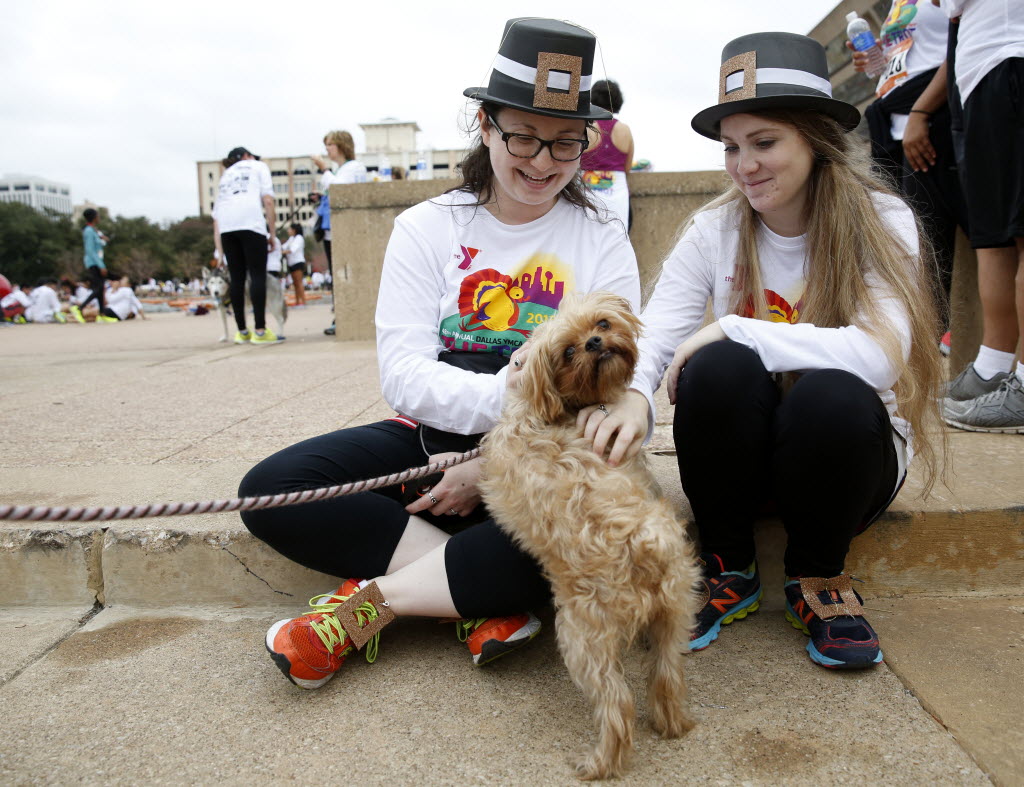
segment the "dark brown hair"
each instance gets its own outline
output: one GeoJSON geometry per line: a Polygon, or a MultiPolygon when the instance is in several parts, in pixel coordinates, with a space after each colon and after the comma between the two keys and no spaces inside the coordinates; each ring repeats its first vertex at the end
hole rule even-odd
{"type": "MultiPolygon", "coordinates": [[[[459,186],[449,189],[447,193],[460,191],[477,195],[477,206],[487,205],[493,196],[493,181],[494,173],[490,161],[489,149],[482,143],[482,136],[478,133],[467,154],[458,165],[458,170],[463,182],[459,186]]],[[[588,189],[584,185],[579,169],[560,192],[560,196],[575,207],[591,211],[597,216],[599,210],[588,189]]],[[[482,102],[480,108],[484,110],[485,117],[492,116],[496,118],[504,107],[491,102],[482,102]]]]}

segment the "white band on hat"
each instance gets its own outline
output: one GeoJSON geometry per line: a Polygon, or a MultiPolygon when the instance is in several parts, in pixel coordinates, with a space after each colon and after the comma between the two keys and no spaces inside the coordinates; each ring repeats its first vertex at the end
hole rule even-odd
{"type": "MultiPolygon", "coordinates": [[[[830,82],[809,72],[794,69],[776,68],[756,68],[756,84],[767,84],[771,83],[780,84],[798,85],[816,90],[832,98],[832,91],[830,82]]],[[[726,93],[730,92],[743,86],[744,71],[738,71],[727,76],[726,81],[726,93]]]]}
{"type": "MultiPolygon", "coordinates": [[[[527,66],[498,54],[495,58],[493,68],[511,78],[535,86],[537,75],[537,69],[527,66]]],[[[570,74],[554,71],[549,71],[547,89],[570,90],[570,74]]],[[[581,75],[579,89],[583,91],[590,91],[593,79],[593,75],[581,75]]]]}

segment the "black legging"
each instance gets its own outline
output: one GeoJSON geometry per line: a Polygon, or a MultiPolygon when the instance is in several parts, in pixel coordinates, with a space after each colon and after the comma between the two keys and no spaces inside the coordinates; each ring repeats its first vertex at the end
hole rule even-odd
{"type": "Polygon", "coordinates": [[[105,307],[105,291],[104,286],[106,278],[105,271],[97,266],[87,266],[87,274],[89,278],[91,290],[90,294],[83,303],[79,304],[79,308],[82,309],[94,299],[96,299],[99,311],[102,312],[105,307]]]}
{"type": "MultiPolygon", "coordinates": [[[[363,578],[384,575],[410,516],[399,499],[400,489],[391,487],[294,507],[242,512],[242,520],[251,532],[286,557],[306,567],[338,577],[363,578]]],[[[316,488],[376,477],[428,464],[417,431],[396,421],[384,421],[311,438],[276,453],[250,470],[239,486],[240,496],[271,494],[316,488]]],[[[449,585],[455,607],[462,616],[472,618],[520,613],[547,602],[551,591],[536,562],[518,549],[490,518],[459,531],[446,544],[445,561],[449,585]]],[[[466,520],[456,516],[434,517],[427,513],[418,515],[449,531],[465,526],[466,520]]]]}
{"type": "Polygon", "coordinates": [[[234,316],[238,330],[244,332],[246,328],[245,313],[245,287],[247,273],[250,279],[250,297],[253,309],[255,330],[265,330],[265,305],[266,299],[267,237],[259,233],[248,230],[238,230],[222,233],[220,237],[230,276],[230,297],[234,316]]]}
{"type": "Polygon", "coordinates": [[[683,488],[692,506],[704,551],[719,554],[728,569],[745,569],[754,558],[753,522],[771,504],[780,516],[789,537],[784,559],[787,575],[832,577],[841,573],[851,540],[885,509],[896,487],[898,468],[890,419],[877,393],[852,373],[831,369],[803,373],[784,396],[754,350],[729,340],[704,347],[690,359],[679,378],[673,431],[683,488]]]}

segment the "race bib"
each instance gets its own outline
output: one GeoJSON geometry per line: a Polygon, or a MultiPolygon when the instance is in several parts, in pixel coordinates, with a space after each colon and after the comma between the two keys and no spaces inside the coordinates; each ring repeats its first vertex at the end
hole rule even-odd
{"type": "Polygon", "coordinates": [[[876,90],[876,96],[881,99],[909,77],[906,66],[907,56],[913,44],[913,38],[907,37],[898,43],[886,50],[887,65],[879,80],[876,90]]]}

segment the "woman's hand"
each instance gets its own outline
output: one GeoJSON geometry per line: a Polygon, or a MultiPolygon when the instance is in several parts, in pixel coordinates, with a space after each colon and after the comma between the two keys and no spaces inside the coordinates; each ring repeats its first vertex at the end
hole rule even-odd
{"type": "MultiPolygon", "coordinates": [[[[478,487],[481,471],[481,459],[478,457],[445,470],[442,479],[418,500],[408,505],[405,510],[412,515],[426,510],[437,516],[467,516],[480,504],[481,498],[478,487]]],[[[429,463],[439,462],[461,455],[455,451],[429,456],[429,463]]]]}
{"type": "Polygon", "coordinates": [[[928,116],[920,112],[911,112],[904,133],[902,143],[905,156],[912,169],[916,172],[927,172],[929,167],[934,165],[936,161],[936,153],[930,139],[929,130],[928,116]]]}
{"type": "Polygon", "coordinates": [[[514,389],[518,387],[519,383],[519,377],[522,373],[527,358],[530,341],[528,340],[511,354],[506,379],[506,385],[507,389],[514,389]]]}
{"type": "Polygon", "coordinates": [[[669,366],[666,375],[667,392],[670,403],[674,405],[679,376],[684,366],[697,351],[703,347],[714,342],[724,340],[728,338],[717,321],[702,329],[679,345],[669,366]]]}
{"type": "Polygon", "coordinates": [[[622,399],[611,405],[592,405],[580,410],[576,423],[583,429],[584,438],[593,439],[593,450],[600,456],[604,456],[606,449],[610,446],[607,462],[612,467],[618,466],[622,461],[632,458],[638,453],[647,434],[649,405],[645,396],[636,390],[629,390],[622,399]]]}
{"type": "MultiPolygon", "coordinates": [[[[852,60],[855,71],[862,73],[867,71],[869,57],[867,51],[857,51],[850,40],[846,40],[846,46],[852,53],[852,60]]],[[[883,49],[881,41],[876,41],[875,45],[879,50],[883,49]]]]}

